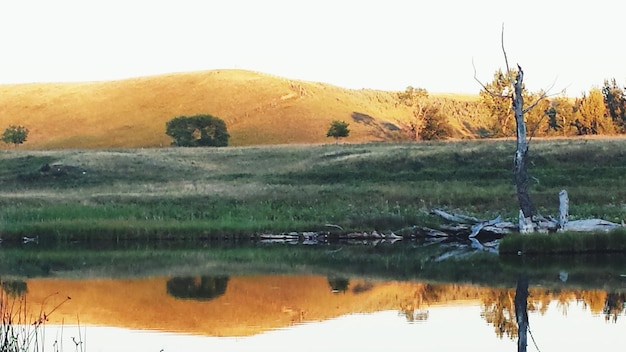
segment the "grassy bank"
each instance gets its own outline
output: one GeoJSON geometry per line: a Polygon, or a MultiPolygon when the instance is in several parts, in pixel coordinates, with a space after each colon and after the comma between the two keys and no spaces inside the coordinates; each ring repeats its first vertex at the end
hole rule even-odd
{"type": "MultiPolygon", "coordinates": [[[[488,218],[498,215],[512,219],[518,214],[511,174],[514,141],[469,141],[408,144],[309,145],[210,149],[185,149],[181,148],[104,150],[23,151],[13,150],[0,153],[0,234],[4,240],[19,239],[23,236],[39,236],[40,240],[160,239],[171,238],[214,238],[226,235],[245,235],[266,232],[325,230],[328,223],[340,225],[346,230],[393,230],[412,225],[435,225],[439,220],[429,215],[428,210],[434,207],[458,209],[465,213],[488,218]]],[[[559,190],[566,188],[570,194],[572,218],[598,217],[618,222],[626,217],[626,151],[626,140],[573,140],[534,141],[531,145],[531,194],[538,212],[547,215],[557,213],[559,190]]]]}
{"type": "Polygon", "coordinates": [[[607,233],[589,233],[571,232],[548,234],[534,234],[530,236],[518,235],[506,236],[500,243],[500,253],[516,255],[519,254],[529,255],[540,254],[575,254],[598,253],[622,253],[626,252],[626,229],[618,229],[607,233]]]}

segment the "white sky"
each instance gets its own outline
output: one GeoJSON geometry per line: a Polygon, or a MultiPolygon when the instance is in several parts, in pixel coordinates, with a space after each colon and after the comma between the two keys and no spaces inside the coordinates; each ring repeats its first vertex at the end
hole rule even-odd
{"type": "Polygon", "coordinates": [[[230,68],[248,69],[290,78],[329,83],[348,88],[369,88],[387,90],[403,90],[410,85],[434,92],[479,93],[480,87],[473,77],[472,58],[481,81],[491,81],[494,72],[504,65],[500,44],[501,24],[505,24],[505,43],[511,66],[519,62],[525,72],[526,86],[533,91],[553,85],[552,93],[565,89],[568,95],[577,96],[595,86],[601,86],[605,78],[616,78],[620,85],[626,85],[626,47],[623,43],[625,27],[622,21],[626,3],[616,0],[598,0],[583,2],[552,0],[499,1],[491,0],[308,0],[176,0],[172,1],[114,0],[0,0],[0,84],[35,82],[108,80],[165,73],[230,68]]]}

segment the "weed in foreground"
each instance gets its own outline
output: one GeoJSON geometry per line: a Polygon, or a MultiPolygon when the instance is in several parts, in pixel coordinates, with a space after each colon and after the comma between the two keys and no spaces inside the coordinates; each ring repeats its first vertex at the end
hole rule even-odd
{"type": "MultiPolygon", "coordinates": [[[[51,314],[72,298],[67,297],[48,311],[44,311],[45,301],[42,304],[37,316],[33,317],[27,308],[27,303],[26,294],[27,290],[26,283],[22,281],[10,281],[0,280],[0,352],[19,352],[42,351],[46,351],[45,325],[51,314]]],[[[57,338],[51,345],[53,351],[58,352],[64,351],[57,338]]],[[[75,341],[75,351],[84,351],[83,346],[82,337],[79,336],[79,341],[75,341]]],[[[47,297],[50,298],[57,294],[47,297]]]]}

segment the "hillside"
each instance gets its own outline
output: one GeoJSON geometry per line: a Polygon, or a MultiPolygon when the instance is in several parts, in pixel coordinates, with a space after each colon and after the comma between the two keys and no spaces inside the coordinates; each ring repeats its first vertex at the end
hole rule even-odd
{"type": "MultiPolygon", "coordinates": [[[[265,74],[240,70],[218,70],[190,73],[183,73],[106,82],[0,85],[0,126],[2,130],[12,124],[26,126],[30,131],[27,142],[19,148],[34,149],[133,147],[156,147],[169,145],[171,140],[165,133],[165,122],[176,116],[206,113],[222,118],[227,124],[231,136],[230,145],[236,146],[270,144],[311,143],[329,143],[326,132],[332,120],[344,120],[349,123],[351,132],[347,142],[360,142],[398,139],[402,135],[398,127],[413,116],[411,108],[397,103],[396,92],[365,90],[349,90],[326,84],[291,80],[265,74]]],[[[456,129],[456,137],[467,137],[472,135],[467,125],[452,121],[456,129]]],[[[440,99],[458,99],[447,96],[440,99]]],[[[457,97],[462,101],[468,97],[457,97]]]]}

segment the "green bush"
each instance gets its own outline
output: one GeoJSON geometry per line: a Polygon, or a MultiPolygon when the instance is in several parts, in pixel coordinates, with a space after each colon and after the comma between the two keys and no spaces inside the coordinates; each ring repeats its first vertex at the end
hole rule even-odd
{"type": "Polygon", "coordinates": [[[341,138],[349,136],[350,131],[348,127],[350,125],[344,121],[335,120],[331,124],[327,133],[327,137],[332,137],[334,138],[336,142],[341,138]]]}
{"type": "Polygon", "coordinates": [[[8,144],[10,143],[16,146],[25,142],[28,136],[29,130],[23,126],[19,126],[11,125],[3,133],[1,139],[4,142],[8,144]]]}

